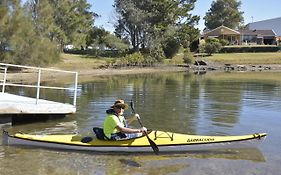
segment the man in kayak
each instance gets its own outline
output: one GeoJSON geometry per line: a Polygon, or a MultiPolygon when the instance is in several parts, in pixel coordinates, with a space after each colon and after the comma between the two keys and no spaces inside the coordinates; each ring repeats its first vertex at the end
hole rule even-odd
{"type": "MultiPolygon", "coordinates": [[[[145,127],[138,129],[129,128],[126,120],[124,116],[123,117],[124,110],[128,108],[128,105],[123,102],[125,101],[120,99],[115,101],[114,105],[110,106],[112,107],[106,111],[107,115],[106,119],[105,119],[103,128],[104,132],[104,135],[110,140],[116,140],[133,138],[141,136],[145,134],[147,130],[145,127]]],[[[135,120],[140,116],[136,113],[133,117],[128,120],[128,124],[135,120]]]]}

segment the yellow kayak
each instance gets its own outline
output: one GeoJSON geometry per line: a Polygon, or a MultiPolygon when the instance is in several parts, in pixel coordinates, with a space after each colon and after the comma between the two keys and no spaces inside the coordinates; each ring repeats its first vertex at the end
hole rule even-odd
{"type": "MultiPolygon", "coordinates": [[[[98,140],[94,135],[90,136],[72,135],[34,135],[30,134],[18,133],[11,135],[7,132],[3,130],[3,143],[9,145],[18,145],[33,146],[45,148],[72,150],[97,151],[98,152],[152,152],[151,145],[146,136],[142,136],[137,138],[122,140],[114,141],[98,140]],[[86,143],[81,141],[86,137],[91,139],[86,143]]],[[[148,136],[158,147],[160,152],[181,152],[195,150],[204,150],[226,148],[237,148],[253,146],[253,143],[261,142],[265,138],[267,134],[265,133],[259,133],[247,135],[235,136],[208,136],[192,135],[169,132],[161,131],[149,131],[148,136]]]]}

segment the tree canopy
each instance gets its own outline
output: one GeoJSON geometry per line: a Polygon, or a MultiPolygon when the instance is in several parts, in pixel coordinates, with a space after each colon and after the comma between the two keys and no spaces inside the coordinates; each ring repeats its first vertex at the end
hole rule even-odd
{"type": "Polygon", "coordinates": [[[65,45],[70,43],[77,46],[86,45],[86,37],[92,28],[95,14],[90,11],[90,6],[86,0],[66,0],[62,1],[58,0],[27,0],[23,7],[20,0],[0,0],[0,61],[17,64],[37,65],[45,65],[57,61],[59,58],[59,53],[65,45]]]}
{"type": "Polygon", "coordinates": [[[213,29],[223,25],[233,29],[237,29],[243,22],[244,20],[243,16],[243,12],[239,11],[241,5],[241,1],[233,0],[217,0],[212,2],[211,7],[206,14],[204,18],[205,22],[205,26],[209,29],[213,29]]]}
{"type": "Polygon", "coordinates": [[[107,48],[115,50],[118,50],[123,51],[129,48],[129,47],[128,43],[127,43],[118,37],[102,28],[95,27],[94,26],[87,37],[86,42],[87,46],[91,46],[98,49],[103,50],[107,48]]]}
{"type": "Polygon", "coordinates": [[[114,6],[116,10],[118,19],[115,27],[116,27],[115,31],[116,35],[122,38],[129,40],[132,47],[134,51],[145,50],[160,52],[165,48],[165,44],[172,42],[178,44],[189,43],[198,38],[199,30],[193,27],[199,22],[199,16],[194,16],[190,14],[190,11],[194,9],[194,4],[197,0],[141,0],[143,1],[135,0],[115,0],[114,6]]]}
{"type": "Polygon", "coordinates": [[[43,66],[59,60],[59,53],[63,50],[64,46],[71,44],[78,48],[84,48],[88,46],[100,49],[105,48],[109,48],[113,50],[128,51],[127,53],[140,52],[150,57],[147,62],[152,62],[152,60],[161,61],[165,58],[172,58],[178,51],[180,47],[189,48],[191,42],[198,39],[199,35],[199,30],[194,27],[199,22],[199,16],[190,14],[194,8],[195,0],[114,0],[114,6],[116,11],[117,17],[114,34],[111,33],[101,28],[94,27],[94,19],[99,16],[91,11],[91,5],[85,0],[26,0],[22,6],[21,0],[0,0],[0,61],[17,64],[22,64],[38,66],[43,66]]]}

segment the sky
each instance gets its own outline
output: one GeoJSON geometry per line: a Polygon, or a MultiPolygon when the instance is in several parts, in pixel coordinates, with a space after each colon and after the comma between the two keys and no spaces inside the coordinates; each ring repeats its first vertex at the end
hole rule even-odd
{"type": "MultiPolygon", "coordinates": [[[[240,10],[244,12],[243,16],[244,18],[244,23],[246,24],[263,20],[281,17],[281,0],[240,0],[242,3],[240,10]]],[[[101,17],[95,20],[95,26],[102,27],[109,31],[115,31],[113,26],[115,19],[115,15],[114,8],[111,6],[114,4],[114,0],[87,0],[92,6],[91,10],[101,16],[101,17]]],[[[198,0],[195,4],[195,9],[190,12],[194,15],[199,15],[200,17],[199,25],[195,26],[202,31],[205,27],[203,18],[206,14],[206,13],[210,8],[213,0],[198,0]]]]}

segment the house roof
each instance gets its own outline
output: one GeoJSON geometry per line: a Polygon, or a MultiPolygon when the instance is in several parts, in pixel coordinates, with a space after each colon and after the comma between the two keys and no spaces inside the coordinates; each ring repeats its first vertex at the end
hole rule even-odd
{"type": "Polygon", "coordinates": [[[255,30],[253,29],[261,30],[265,30],[272,29],[276,34],[276,36],[281,36],[281,17],[277,17],[279,18],[275,18],[259,21],[247,24],[247,28],[250,30],[255,30]]]}
{"type": "Polygon", "coordinates": [[[259,37],[276,37],[276,34],[272,29],[268,30],[267,29],[261,30],[255,30],[257,29],[252,30],[246,29],[242,29],[238,31],[232,29],[222,25],[212,30],[206,31],[204,31],[203,36],[212,37],[217,37],[223,35],[251,35],[259,37]]]}
{"type": "Polygon", "coordinates": [[[276,33],[272,30],[259,30],[253,29],[255,30],[239,30],[240,33],[244,35],[250,35],[265,36],[276,36],[276,33]]]}
{"type": "Polygon", "coordinates": [[[223,26],[220,26],[214,29],[207,31],[204,32],[203,35],[213,36],[226,35],[240,35],[239,31],[237,31],[222,25],[223,26]]]}

